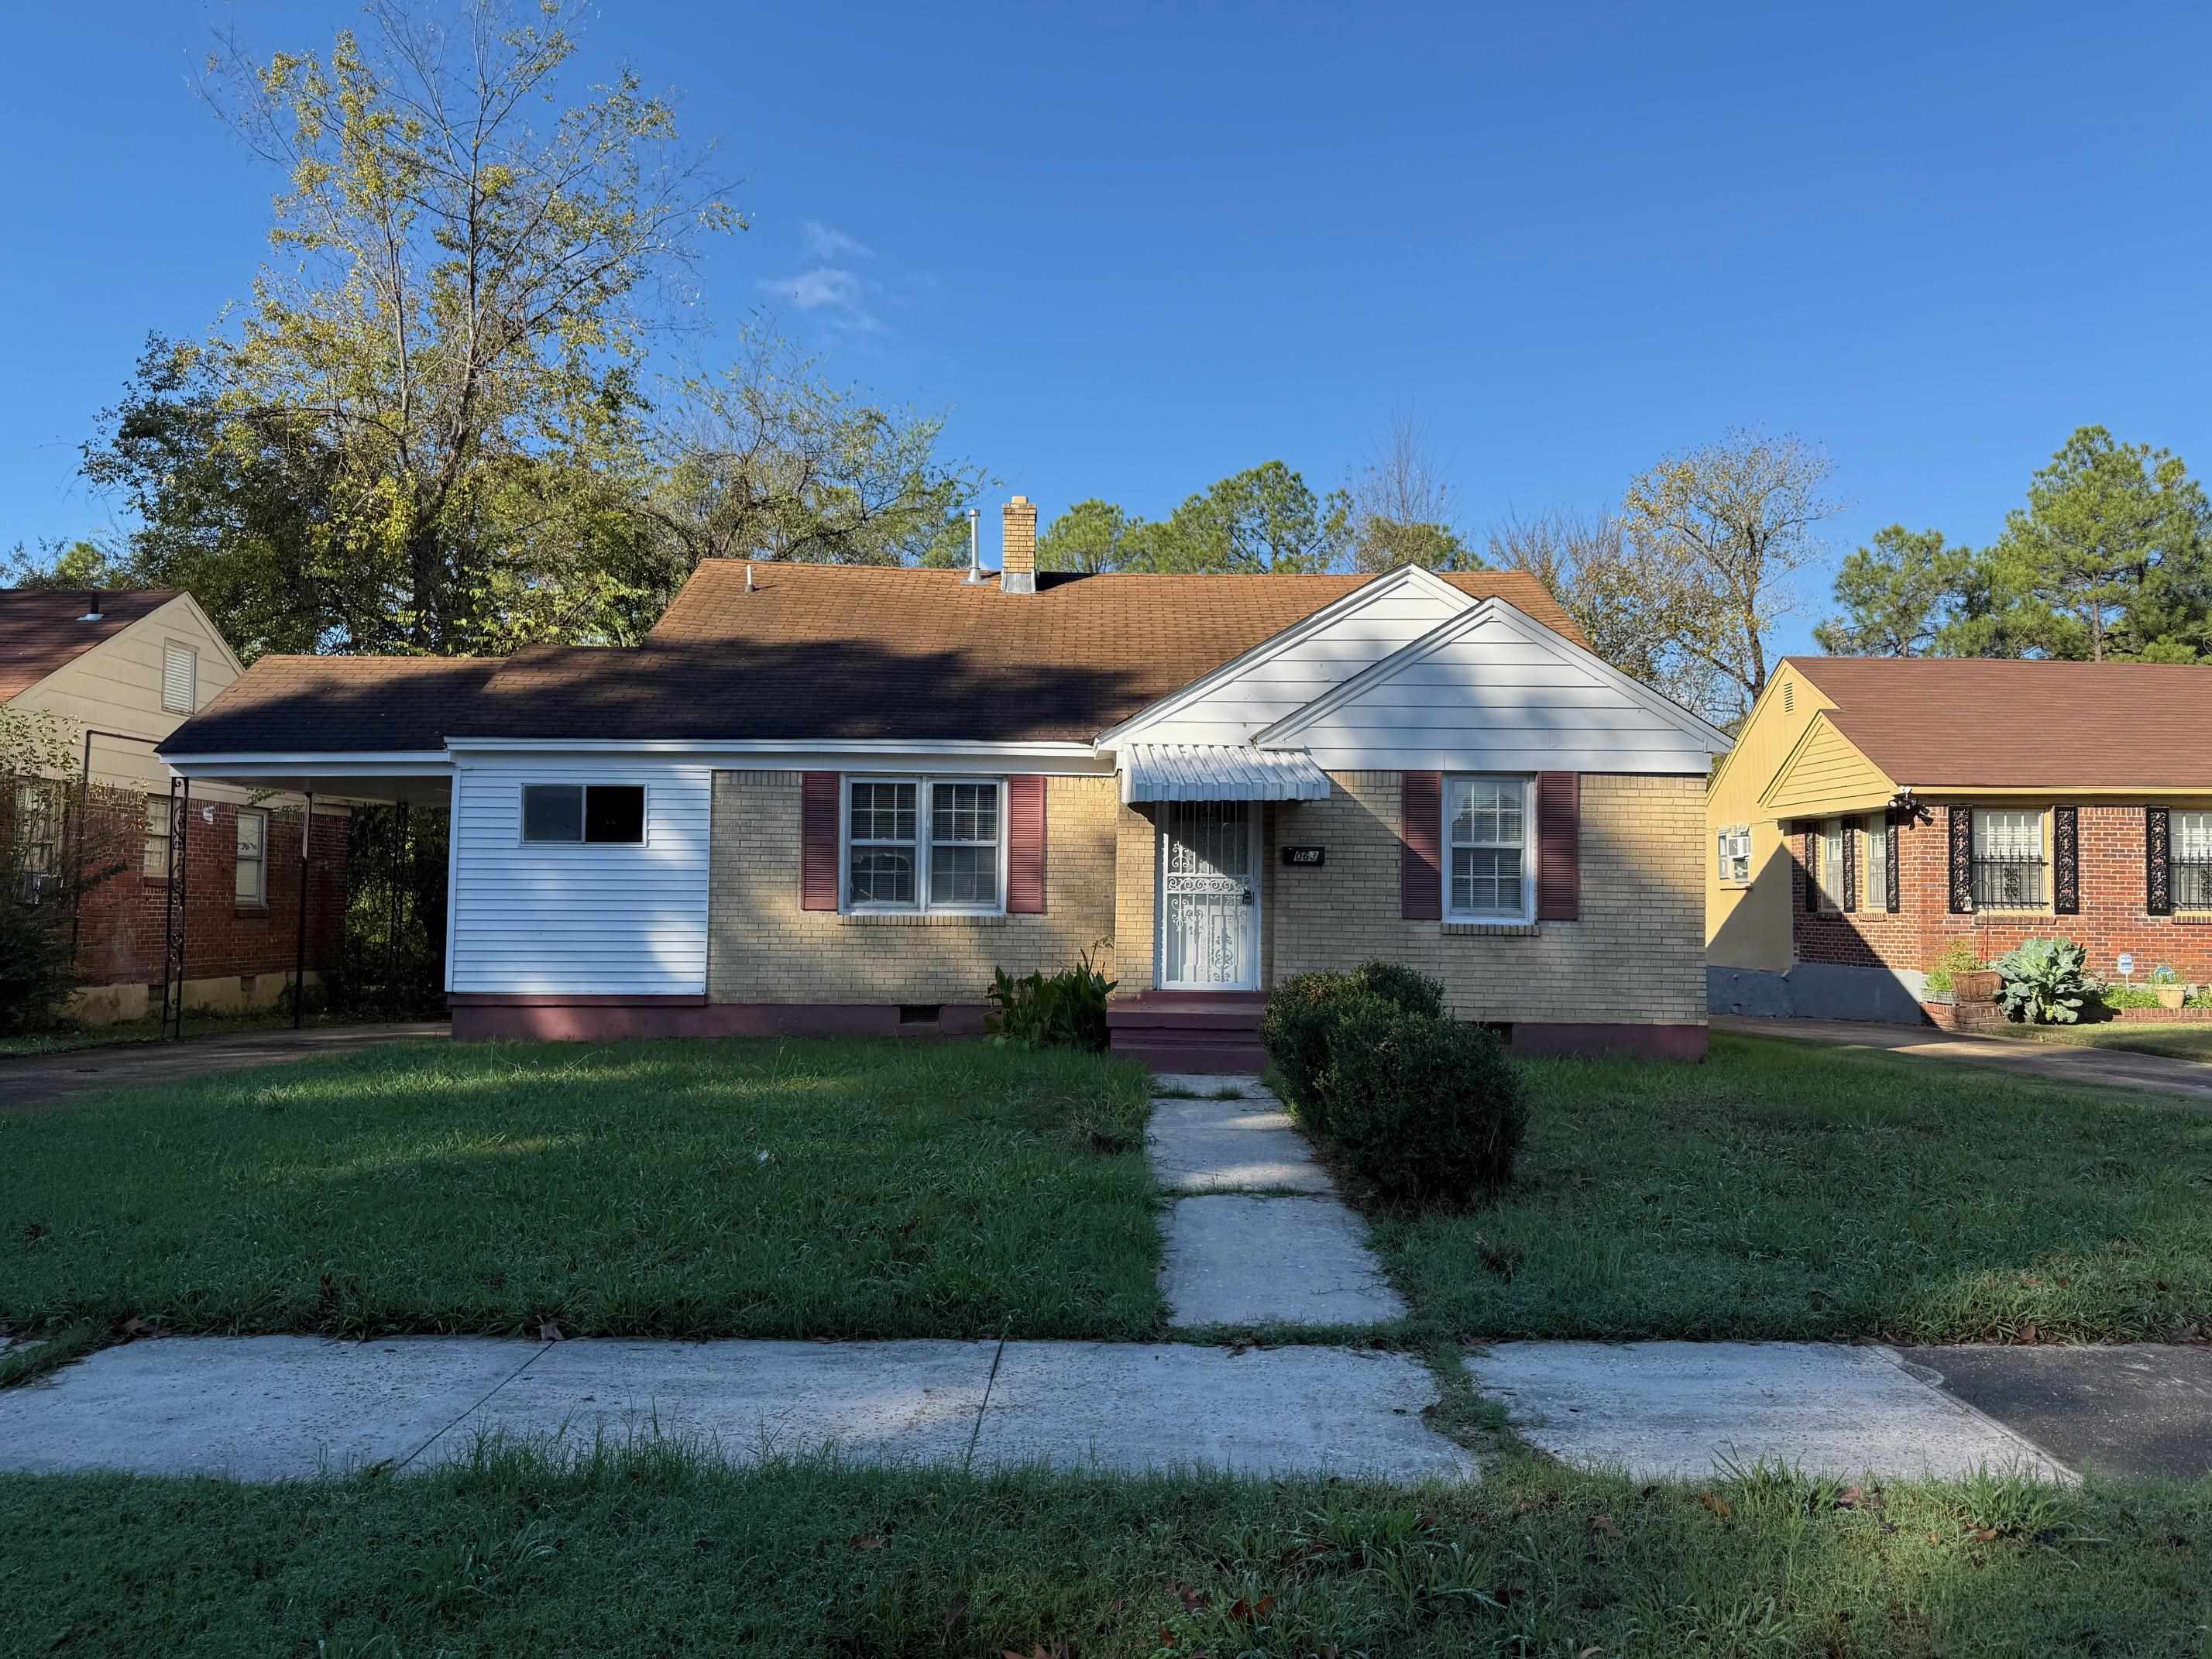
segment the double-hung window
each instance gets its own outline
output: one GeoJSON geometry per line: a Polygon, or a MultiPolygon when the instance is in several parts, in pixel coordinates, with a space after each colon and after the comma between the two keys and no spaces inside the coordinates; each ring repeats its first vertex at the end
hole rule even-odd
{"type": "Polygon", "coordinates": [[[1005,781],[996,778],[852,777],[846,781],[844,896],[848,910],[996,915],[1005,910],[1005,781]]]}
{"type": "Polygon", "coordinates": [[[1447,779],[1444,793],[1445,838],[1447,857],[1445,906],[1447,920],[1524,923],[1530,919],[1534,869],[1528,845],[1530,779],[1516,776],[1456,776],[1447,779]]]}
{"type": "Polygon", "coordinates": [[[142,867],[144,876],[166,880],[170,874],[171,836],[171,803],[167,797],[149,796],[145,802],[145,837],[142,867]]]}
{"type": "Polygon", "coordinates": [[[264,812],[241,809],[236,813],[234,896],[236,903],[242,906],[262,906],[267,902],[266,871],[266,845],[267,817],[264,812]]]}
{"type": "Polygon", "coordinates": [[[1868,817],[1864,821],[1864,857],[1860,860],[1861,890],[1857,896],[1861,910],[1882,911],[1887,910],[1889,880],[1887,824],[1883,815],[1877,814],[1868,817]]]}
{"type": "Polygon", "coordinates": [[[2048,902],[2041,810],[1976,809],[1972,814],[1972,889],[1975,908],[2041,908],[2048,902]]]}
{"type": "Polygon", "coordinates": [[[1819,887],[1820,909],[1827,912],[1839,912],[1842,907],[1844,885],[1844,838],[1848,827],[1844,820],[1831,819],[1821,823],[1818,837],[1820,867],[1819,887]]]}
{"type": "Polygon", "coordinates": [[[2172,815],[2172,902],[2177,910],[2212,911],[2212,811],[2174,811],[2172,815]]]}

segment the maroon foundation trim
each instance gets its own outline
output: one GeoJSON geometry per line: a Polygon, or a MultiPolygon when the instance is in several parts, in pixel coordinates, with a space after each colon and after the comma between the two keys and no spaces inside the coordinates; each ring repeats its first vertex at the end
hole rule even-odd
{"type": "Polygon", "coordinates": [[[945,1005],[934,1022],[902,1022],[901,1005],[779,1004],[717,1004],[696,996],[490,995],[459,994],[449,996],[455,1040],[605,1041],[638,1038],[764,1036],[973,1036],[983,1034],[984,1006],[945,1005]]]}
{"type": "Polygon", "coordinates": [[[1511,1028],[1510,1052],[1528,1058],[1617,1055],[1699,1062],[1707,1054],[1708,1028],[1704,1024],[1647,1024],[1554,1022],[1516,1022],[1511,1028]]]}

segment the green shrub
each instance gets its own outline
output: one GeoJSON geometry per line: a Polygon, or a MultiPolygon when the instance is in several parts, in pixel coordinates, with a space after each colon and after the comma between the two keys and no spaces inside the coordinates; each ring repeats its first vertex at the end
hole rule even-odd
{"type": "Polygon", "coordinates": [[[1330,1036],[1330,1060],[1321,1084],[1332,1135],[1354,1168],[1389,1198],[1401,1200],[1462,1197],[1506,1185],[1528,1120],[1520,1079],[1497,1036],[1488,1030],[1402,1008],[1370,992],[1352,997],[1337,1007],[1330,1036]]]}
{"type": "Polygon", "coordinates": [[[2212,986],[2203,986],[2199,988],[2185,999],[2184,1006],[2190,1009],[2212,1009],[2212,986]]]}
{"type": "Polygon", "coordinates": [[[2067,939],[2031,938],[2002,957],[1994,964],[2002,979],[1998,1001],[2010,1018],[2034,1024],[2075,1024],[2091,987],[2085,972],[2086,951],[2081,945],[2067,939]]]}
{"type": "Polygon", "coordinates": [[[1957,974],[1980,970],[1986,966],[1972,946],[1961,940],[1954,940],[1945,947],[1925,974],[1924,983],[1926,993],[1947,996],[1954,991],[1954,980],[1957,974]]]}
{"type": "Polygon", "coordinates": [[[1103,1053],[1108,1047],[1107,1002],[1116,981],[1108,981],[1085,950],[1077,966],[1048,977],[1037,971],[1017,980],[998,968],[987,996],[997,1011],[986,1017],[986,1029],[1000,1041],[1027,1047],[1069,1047],[1103,1053]]]}
{"type": "Polygon", "coordinates": [[[2098,988],[2095,998],[2107,1010],[2144,1009],[2160,1006],[2158,997],[2149,989],[2107,981],[2098,988]]]}
{"type": "Polygon", "coordinates": [[[1261,1039],[1289,1096],[1309,1131],[1327,1133],[1330,1109],[1326,1084],[1332,1032],[1340,1012],[1351,1000],[1373,997],[1408,1013],[1441,1018],[1444,1008],[1442,982],[1400,964],[1374,957],[1346,973],[1309,973],[1291,976],[1272,992],[1261,1026],[1261,1039]]]}

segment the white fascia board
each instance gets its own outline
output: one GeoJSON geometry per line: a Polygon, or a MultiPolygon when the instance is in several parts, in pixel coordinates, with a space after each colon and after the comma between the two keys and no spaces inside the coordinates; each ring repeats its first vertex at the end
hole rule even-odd
{"type": "Polygon", "coordinates": [[[1259,732],[1250,739],[1256,745],[1278,745],[1297,737],[1317,720],[1431,657],[1485,621],[1500,621],[1529,643],[1539,645],[1594,674],[1653,714],[1667,720],[1717,755],[1731,750],[1734,742],[1717,728],[1494,594],[1476,602],[1472,608],[1448,619],[1430,632],[1259,732]]]}
{"type": "Polygon", "coordinates": [[[1247,672],[1270,661],[1299,642],[1349,617],[1370,604],[1410,587],[1467,608],[1481,603],[1420,566],[1409,565],[1376,578],[1266,640],[1101,734],[1094,741],[1098,750],[1109,750],[1247,672]]]}
{"type": "Polygon", "coordinates": [[[240,774],[263,775],[287,772],[362,777],[449,775],[453,769],[451,758],[442,750],[409,751],[269,751],[157,757],[173,772],[181,776],[219,777],[240,774]]]}
{"type": "Polygon", "coordinates": [[[501,751],[524,753],[553,751],[586,753],[800,755],[823,753],[903,754],[923,757],[956,755],[1090,757],[1096,752],[1092,744],[1076,740],[991,741],[963,739],[926,741],[837,739],[716,740],[450,738],[446,745],[453,753],[501,751]]]}

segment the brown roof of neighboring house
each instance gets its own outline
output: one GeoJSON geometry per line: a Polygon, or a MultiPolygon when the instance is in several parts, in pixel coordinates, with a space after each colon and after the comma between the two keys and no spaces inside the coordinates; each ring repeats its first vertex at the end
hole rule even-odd
{"type": "Polygon", "coordinates": [[[93,594],[84,590],[0,590],[0,702],[11,698],[178,596],[174,590],[135,590],[100,594],[100,618],[84,622],[93,594]]]}
{"type": "MultiPolygon", "coordinates": [[[[162,746],[169,754],[434,747],[443,737],[908,741],[964,739],[1085,741],[1373,580],[1358,575],[1040,575],[1035,595],[1001,595],[994,581],[969,586],[962,572],[757,562],[750,593],[742,562],[711,560],[699,568],[643,643],[636,647],[531,647],[498,661],[422,659],[264,659],[162,746]]],[[[1574,623],[1534,578],[1518,572],[1478,572],[1444,578],[1475,597],[1495,595],[1580,642],[1574,623]]]]}
{"type": "Polygon", "coordinates": [[[2212,665],[1949,659],[1791,658],[1785,660],[1837,704],[1827,718],[1895,783],[1917,788],[2157,789],[2212,791],[2212,665]]]}

